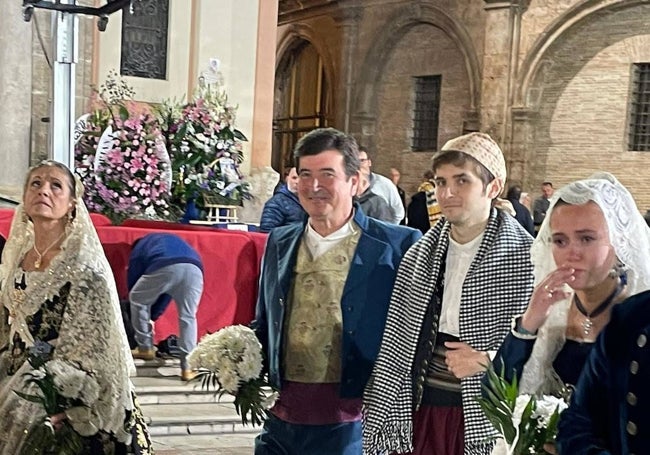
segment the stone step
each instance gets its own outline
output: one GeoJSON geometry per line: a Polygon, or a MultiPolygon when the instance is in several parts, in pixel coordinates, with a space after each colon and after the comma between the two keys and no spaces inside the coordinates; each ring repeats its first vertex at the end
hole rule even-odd
{"type": "Polygon", "coordinates": [[[155,447],[157,455],[212,455],[216,454],[221,455],[249,455],[253,453],[254,441],[256,435],[245,433],[232,433],[230,434],[204,435],[180,436],[176,435],[165,436],[163,435],[155,437],[155,447]]]}
{"type": "Polygon", "coordinates": [[[180,363],[179,359],[171,357],[157,357],[153,360],[146,361],[139,359],[134,359],[134,364],[135,362],[138,377],[154,377],[180,376],[180,363]]]}
{"type": "Polygon", "coordinates": [[[231,404],[209,403],[193,403],[189,405],[184,404],[150,405],[142,405],[142,410],[148,421],[148,427],[152,436],[171,435],[208,435],[238,433],[248,433],[255,434],[259,433],[259,428],[250,425],[244,426],[231,404]]]}
{"type": "MultiPolygon", "coordinates": [[[[233,403],[234,397],[225,393],[221,398],[212,391],[203,390],[200,382],[182,382],[178,376],[179,366],[163,366],[158,368],[160,376],[139,376],[132,378],[141,407],[152,436],[213,435],[236,433],[245,433],[253,435],[259,432],[259,427],[243,426],[234,408],[233,403]]],[[[148,366],[138,365],[138,373],[141,368],[148,366]]]]}
{"type": "MultiPolygon", "coordinates": [[[[179,376],[165,377],[160,376],[158,377],[136,377],[131,379],[135,387],[140,405],[161,404],[206,403],[210,402],[215,403],[219,401],[218,395],[211,391],[202,389],[200,382],[196,381],[188,382],[181,381],[179,376]]],[[[229,395],[223,395],[220,401],[223,403],[232,403],[233,397],[229,395]]]]}

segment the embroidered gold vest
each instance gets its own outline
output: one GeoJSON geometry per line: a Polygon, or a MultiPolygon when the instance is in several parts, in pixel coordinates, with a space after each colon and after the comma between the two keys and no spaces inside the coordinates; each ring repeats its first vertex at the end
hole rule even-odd
{"type": "Polygon", "coordinates": [[[352,259],[360,236],[359,230],[316,259],[312,258],[303,240],[299,247],[294,274],[294,281],[289,308],[285,321],[284,367],[284,380],[307,383],[340,383],[341,369],[341,347],[342,325],[341,299],[352,259]]]}

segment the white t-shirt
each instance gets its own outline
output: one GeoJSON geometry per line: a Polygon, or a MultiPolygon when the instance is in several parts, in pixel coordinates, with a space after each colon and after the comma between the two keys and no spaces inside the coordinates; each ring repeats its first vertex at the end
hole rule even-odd
{"type": "Polygon", "coordinates": [[[459,326],[459,321],[460,307],[463,284],[467,273],[483,238],[483,233],[469,242],[464,244],[460,244],[449,237],[449,245],[446,258],[445,281],[440,319],[440,331],[453,335],[457,337],[460,335],[459,326]]]}

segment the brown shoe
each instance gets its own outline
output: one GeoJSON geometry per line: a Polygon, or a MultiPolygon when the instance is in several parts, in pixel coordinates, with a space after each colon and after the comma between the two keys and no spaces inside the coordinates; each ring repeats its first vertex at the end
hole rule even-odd
{"type": "Polygon", "coordinates": [[[132,356],[135,359],[150,360],[154,360],[155,358],[155,350],[153,349],[141,349],[138,347],[135,349],[131,350],[132,356]]]}
{"type": "Polygon", "coordinates": [[[192,380],[197,377],[198,372],[193,370],[183,370],[185,369],[181,370],[181,380],[187,382],[192,380]]]}

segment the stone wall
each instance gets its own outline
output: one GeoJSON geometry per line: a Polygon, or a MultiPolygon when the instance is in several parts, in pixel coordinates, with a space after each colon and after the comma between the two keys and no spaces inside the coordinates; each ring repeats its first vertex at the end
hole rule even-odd
{"type": "Polygon", "coordinates": [[[526,182],[535,189],[542,180],[551,180],[558,186],[600,170],[612,172],[630,189],[643,213],[650,207],[650,180],[644,170],[648,168],[649,156],[647,152],[631,152],[627,150],[628,118],[631,67],[634,62],[650,62],[650,36],[647,19],[650,15],[650,4],[633,8],[602,12],[564,34],[545,56],[547,68],[538,78],[536,85],[540,87],[539,118],[534,122],[535,144],[532,154],[529,158],[526,182]]]}
{"type": "MultiPolygon", "coordinates": [[[[500,142],[506,155],[510,178],[523,186],[524,190],[537,196],[541,180],[552,180],[558,186],[598,170],[610,171],[629,187],[642,211],[650,207],[650,179],[640,170],[649,168],[650,153],[627,152],[627,112],[629,100],[631,63],[650,61],[649,4],[642,0],[522,0],[477,2],[470,0],[360,0],[353,3],[361,11],[354,51],[355,61],[350,132],[375,151],[373,164],[377,172],[387,173],[390,167],[400,167],[404,189],[412,193],[432,153],[410,152],[410,124],[413,94],[409,82],[413,76],[444,73],[439,146],[448,138],[475,128],[488,132],[500,142]]],[[[307,8],[287,26],[298,26],[314,19],[307,8]]],[[[335,31],[318,28],[319,41],[335,31]]],[[[353,2],[339,1],[342,10],[353,2]]],[[[340,52],[346,52],[344,41],[340,52]]]]}
{"type": "Polygon", "coordinates": [[[374,171],[388,176],[391,167],[397,167],[402,173],[401,185],[410,196],[417,190],[423,171],[430,167],[430,161],[435,150],[413,152],[411,148],[413,110],[414,106],[414,76],[441,75],[441,109],[439,113],[438,148],[462,131],[463,113],[469,109],[469,97],[468,76],[458,48],[443,31],[430,25],[415,25],[404,35],[388,57],[384,70],[384,75],[376,91],[378,111],[375,134],[375,155],[373,159],[374,171]]]}

